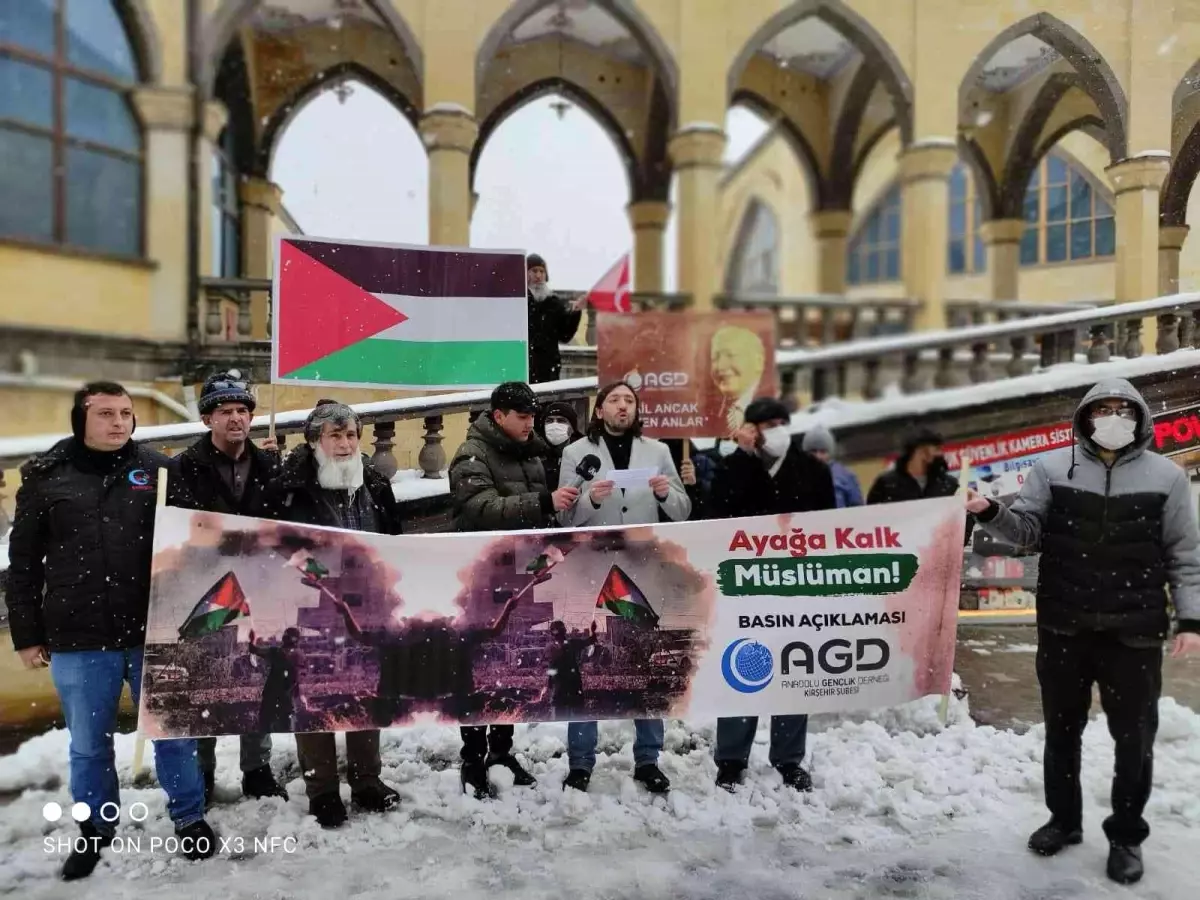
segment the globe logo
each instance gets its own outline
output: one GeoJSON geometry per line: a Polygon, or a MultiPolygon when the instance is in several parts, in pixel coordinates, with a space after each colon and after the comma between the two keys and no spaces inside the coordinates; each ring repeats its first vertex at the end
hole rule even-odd
{"type": "Polygon", "coordinates": [[[643,379],[636,368],[625,375],[623,379],[629,387],[636,392],[642,387],[643,379]]]}
{"type": "Polygon", "coordinates": [[[762,690],[768,686],[772,680],[774,662],[772,652],[765,645],[747,638],[742,638],[730,643],[723,653],[721,667],[724,678],[731,687],[742,693],[754,693],[762,690]]]}

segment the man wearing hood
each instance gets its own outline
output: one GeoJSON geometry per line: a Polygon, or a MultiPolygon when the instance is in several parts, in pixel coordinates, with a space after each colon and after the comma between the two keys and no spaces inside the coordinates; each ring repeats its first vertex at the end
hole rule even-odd
{"type": "Polygon", "coordinates": [[[551,290],[548,283],[548,270],[544,259],[535,253],[527,256],[529,382],[533,384],[559,380],[561,376],[561,359],[560,344],[570,342],[577,331],[582,317],[583,299],[568,304],[551,290]]]}
{"type": "Polygon", "coordinates": [[[1153,437],[1153,421],[1145,400],[1128,381],[1116,379],[1097,384],[1083,399],[1074,416],[1075,445],[1046,455],[1035,463],[1011,508],[969,490],[966,505],[987,531],[1030,552],[1040,552],[1037,598],[1038,651],[1036,661],[1046,728],[1044,760],[1045,799],[1052,818],[1029,838],[1029,849],[1046,857],[1082,841],[1081,740],[1090,709],[1093,684],[1098,684],[1102,707],[1115,745],[1112,812],[1102,825],[1110,846],[1107,867],[1108,878],[1126,885],[1140,880],[1144,870],[1140,847],[1151,831],[1142,815],[1151,793],[1153,752],[1162,682],[1163,646],[1171,631],[1170,605],[1179,620],[1172,655],[1200,651],[1200,539],[1188,479],[1182,468],[1148,449],[1153,437]]]}
{"type": "MultiPolygon", "coordinates": [[[[26,668],[49,668],[69,734],[70,788],[73,801],[82,808],[81,834],[60,873],[64,881],[88,877],[112,842],[120,812],[119,782],[113,743],[123,685],[128,682],[136,706],[141,688],[159,469],[169,466],[169,459],[131,439],[136,426],[133,401],[124,387],[112,382],[92,382],[76,393],[71,414],[72,436],[24,464],[9,547],[10,567],[7,596],[12,643],[26,668]]],[[[211,857],[216,851],[216,836],[204,819],[204,787],[194,739],[154,740],[157,778],[168,795],[167,808],[185,853],[191,860],[211,857]]]]}
{"type": "MultiPolygon", "coordinates": [[[[359,449],[363,423],[352,408],[332,400],[320,400],[305,422],[305,443],[290,454],[269,491],[266,504],[270,516],[279,520],[379,534],[400,534],[401,522],[391,483],[359,449]]],[[[323,828],[336,828],[345,823],[348,814],[340,795],[335,736],[331,732],[295,734],[298,755],[312,814],[323,828]]],[[[347,777],[354,805],[370,812],[385,812],[397,806],[400,795],[381,780],[380,733],[378,729],[346,732],[347,777]]]]}
{"type": "Polygon", "coordinates": [[[830,431],[823,426],[818,425],[806,431],[801,444],[803,450],[829,466],[833,480],[837,508],[846,508],[864,505],[861,488],[857,478],[848,468],[836,460],[836,440],[830,431]]]}
{"type": "MultiPolygon", "coordinates": [[[[790,414],[782,402],[770,396],[749,402],[745,412],[745,424],[734,433],[738,449],[720,461],[713,483],[711,515],[715,518],[785,515],[831,509],[835,506],[834,482],[829,467],[804,450],[789,430],[790,414]]],[[[780,715],[771,717],[769,759],[787,787],[803,792],[812,791],[811,775],[801,766],[806,752],[808,716],[804,715],[780,715]]],[[[757,716],[718,718],[715,753],[718,786],[732,792],[743,781],[758,725],[757,716]]]]}
{"type": "Polygon", "coordinates": [[[535,431],[545,442],[547,448],[545,454],[542,458],[547,484],[558,485],[562,455],[567,446],[582,436],[578,429],[578,415],[573,405],[566,401],[554,401],[544,407],[538,421],[535,431]]]}
{"type": "MultiPolygon", "coordinates": [[[[579,496],[579,489],[568,486],[550,490],[542,460],[549,448],[533,431],[539,404],[530,386],[519,382],[505,382],[492,391],[490,412],[479,416],[469,427],[465,441],[458,449],[450,465],[449,476],[456,530],[468,532],[549,528],[554,526],[556,514],[570,508],[579,496]]],[[[509,725],[462,726],[462,786],[471,788],[479,800],[492,795],[487,772],[495,764],[510,769],[518,786],[531,786],[537,782],[512,754],[514,728],[509,725]]]]}

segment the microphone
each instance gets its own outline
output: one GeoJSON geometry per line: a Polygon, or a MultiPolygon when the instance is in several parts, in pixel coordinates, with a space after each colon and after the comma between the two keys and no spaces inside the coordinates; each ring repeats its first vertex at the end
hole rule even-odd
{"type": "Polygon", "coordinates": [[[593,480],[602,465],[600,458],[594,454],[587,454],[580,462],[575,470],[576,477],[568,486],[580,489],[584,482],[593,480]]]}

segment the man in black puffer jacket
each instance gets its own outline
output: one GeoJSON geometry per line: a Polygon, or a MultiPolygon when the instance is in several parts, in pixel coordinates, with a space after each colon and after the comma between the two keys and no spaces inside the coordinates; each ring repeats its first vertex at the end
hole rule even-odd
{"type": "Polygon", "coordinates": [[[527,259],[528,293],[528,328],[529,384],[552,382],[561,378],[561,357],[560,344],[569,342],[577,332],[582,316],[582,301],[567,303],[549,288],[547,267],[543,257],[532,253],[527,259]]]}
{"type": "MultiPolygon", "coordinates": [[[[49,667],[70,735],[70,786],[73,800],[92,812],[80,825],[83,837],[63,866],[62,878],[72,880],[89,876],[98,863],[101,849],[111,846],[121,805],[113,739],[123,684],[128,681],[136,705],[140,694],[159,469],[169,466],[169,459],[131,440],[136,425],[132,399],[120,384],[93,381],[76,394],[71,419],[73,435],[24,465],[9,548],[10,569],[7,599],[13,645],[27,668],[49,667]]],[[[194,739],[155,740],[155,771],[168,796],[168,809],[186,856],[196,860],[214,855],[216,838],[204,819],[204,788],[194,739]]]]}
{"type": "MultiPolygon", "coordinates": [[[[274,439],[269,437],[261,450],[249,439],[250,424],[256,403],[249,384],[236,373],[220,373],[205,380],[198,405],[202,419],[211,431],[176,457],[169,482],[168,501],[171,506],[253,517],[264,517],[267,486],[279,469],[279,458],[274,439]]],[[[270,768],[272,745],[270,734],[251,733],[240,736],[240,755],[243,795],[257,799],[273,795],[287,800],[286,790],[278,784],[270,768]]],[[[206,803],[211,804],[215,785],[215,737],[198,739],[201,767],[205,781],[206,803]]]]}

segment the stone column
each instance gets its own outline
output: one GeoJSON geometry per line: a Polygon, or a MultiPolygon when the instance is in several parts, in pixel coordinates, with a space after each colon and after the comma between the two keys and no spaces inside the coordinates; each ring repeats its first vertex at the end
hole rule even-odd
{"type": "MultiPolygon", "coordinates": [[[[273,243],[274,221],[281,211],[282,189],[274,183],[262,178],[248,178],[241,183],[239,193],[242,203],[242,263],[243,275],[248,278],[270,278],[273,274],[273,243]]],[[[254,292],[251,296],[251,338],[264,341],[270,335],[271,311],[268,292],[254,292]]]]}
{"type": "Polygon", "coordinates": [[[213,151],[228,120],[228,112],[220,102],[210,101],[204,104],[203,130],[199,150],[198,232],[199,236],[199,274],[211,276],[216,275],[212,265],[214,240],[212,207],[214,202],[213,185],[214,172],[213,151]]]}
{"type": "Polygon", "coordinates": [[[1159,256],[1159,208],[1160,190],[1169,171],[1169,157],[1155,154],[1128,158],[1105,169],[1115,192],[1116,239],[1116,299],[1118,303],[1154,298],[1159,292],[1158,260],[1159,256]]]}
{"type": "Polygon", "coordinates": [[[659,293],[663,291],[664,275],[664,235],[670,211],[670,204],[664,201],[645,200],[631,203],[627,210],[634,233],[632,290],[636,293],[659,293]]]}
{"type": "Polygon", "coordinates": [[[996,301],[1019,300],[1020,242],[1027,226],[1023,219],[997,219],[983,222],[979,230],[986,249],[987,259],[986,264],[989,281],[989,299],[996,301]]]}
{"type": "Polygon", "coordinates": [[[469,178],[470,153],[478,136],[478,127],[473,117],[465,111],[440,109],[426,114],[420,122],[420,131],[429,156],[429,241],[430,245],[468,246],[470,241],[470,220],[474,205],[469,178]]]}
{"type": "Polygon", "coordinates": [[[817,293],[842,296],[846,294],[847,248],[848,237],[854,214],[849,210],[829,209],[814,211],[810,217],[814,236],[817,243],[817,293]]]}
{"type": "Polygon", "coordinates": [[[902,275],[906,293],[922,303],[915,322],[917,330],[937,330],[946,328],[945,304],[948,228],[948,177],[957,159],[957,148],[953,144],[938,142],[914,144],[900,156],[900,176],[902,187],[902,275]]]}
{"type": "Polygon", "coordinates": [[[1179,293],[1180,289],[1179,274],[1181,250],[1190,229],[1186,224],[1176,226],[1159,226],[1159,294],[1165,296],[1179,293]]]}
{"type": "Polygon", "coordinates": [[[162,339],[182,340],[186,338],[189,287],[188,216],[188,180],[190,131],[193,121],[193,92],[191,88],[145,88],[133,91],[133,102],[145,130],[145,243],[147,257],[156,265],[152,276],[151,331],[162,339]]]}
{"type": "Polygon", "coordinates": [[[724,132],[715,126],[702,125],[688,127],[676,133],[669,143],[669,153],[678,176],[678,290],[692,296],[692,308],[698,310],[712,310],[720,281],[718,269],[718,185],[725,142],[724,132]]]}

